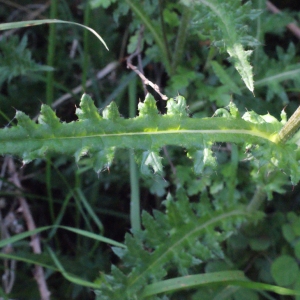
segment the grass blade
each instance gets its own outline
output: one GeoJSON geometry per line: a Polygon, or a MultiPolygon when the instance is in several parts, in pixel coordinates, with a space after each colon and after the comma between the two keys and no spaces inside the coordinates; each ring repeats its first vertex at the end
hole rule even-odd
{"type": "Polygon", "coordinates": [[[192,275],[170,279],[158,282],[148,285],[144,290],[142,294],[143,297],[147,297],[156,295],[156,294],[172,292],[205,286],[213,284],[227,285],[232,286],[237,286],[256,290],[261,291],[268,291],[273,292],[280,295],[299,296],[300,295],[300,291],[298,291],[273,285],[255,282],[251,282],[244,274],[242,271],[224,271],[220,272],[216,272],[208,273],[204,274],[192,275]]]}
{"type": "Polygon", "coordinates": [[[29,264],[38,265],[44,268],[55,271],[59,271],[59,269],[52,265],[43,261],[40,257],[42,255],[34,254],[30,254],[28,257],[28,254],[25,255],[21,253],[16,253],[12,254],[8,253],[4,253],[0,252],[0,258],[2,259],[19,261],[24,262],[29,264]]]}
{"type": "Polygon", "coordinates": [[[100,232],[102,233],[104,232],[104,228],[102,223],[101,221],[95,213],[93,209],[82,192],[80,188],[76,188],[76,192],[80,200],[87,211],[89,215],[95,223],[97,226],[100,232]]]}
{"type": "Polygon", "coordinates": [[[221,272],[217,272],[202,274],[192,275],[170,279],[154,283],[147,286],[144,290],[142,294],[143,297],[147,297],[162,293],[178,291],[184,289],[206,286],[209,284],[227,284],[234,280],[244,281],[248,280],[244,275],[243,271],[225,271],[221,272]]]}
{"type": "Polygon", "coordinates": [[[79,229],[65,226],[43,226],[45,227],[41,227],[34,230],[28,231],[18,234],[6,239],[1,240],[0,243],[0,248],[2,248],[9,244],[13,244],[14,243],[30,236],[37,234],[43,231],[48,230],[52,228],[58,228],[70,231],[83,236],[102,242],[110,244],[117,247],[126,248],[126,246],[125,245],[110,239],[94,233],[79,229]]]}
{"type": "Polygon", "coordinates": [[[93,29],[87,26],[74,22],[61,20],[55,19],[45,19],[43,20],[32,20],[16,22],[6,23],[0,24],[0,30],[4,30],[20,28],[40,25],[54,23],[61,23],[74,25],[82,27],[90,31],[91,32],[100,40],[107,50],[109,50],[105,42],[99,34],[93,29]]]}
{"type": "Polygon", "coordinates": [[[84,280],[72,274],[67,273],[59,261],[57,257],[53,251],[48,247],[47,248],[47,249],[49,253],[55,264],[65,279],[66,279],[71,282],[77,284],[81,286],[89,287],[90,288],[99,289],[99,284],[96,284],[92,282],[84,280]]]}

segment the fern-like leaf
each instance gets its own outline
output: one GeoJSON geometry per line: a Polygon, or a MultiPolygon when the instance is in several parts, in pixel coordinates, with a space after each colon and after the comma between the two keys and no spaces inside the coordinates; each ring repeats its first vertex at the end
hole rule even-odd
{"type": "Polygon", "coordinates": [[[144,230],[133,235],[126,234],[125,244],[127,245],[127,249],[114,248],[114,252],[122,259],[123,269],[116,272],[115,266],[112,271],[114,279],[109,282],[109,287],[105,282],[110,279],[110,274],[100,287],[102,299],[135,299],[141,299],[141,295],[145,286],[149,283],[157,282],[166,277],[171,267],[174,273],[174,265],[178,274],[183,275],[189,274],[189,269],[193,266],[201,264],[204,260],[223,257],[223,253],[219,244],[247,216],[243,209],[239,210],[228,210],[213,212],[207,214],[197,207],[191,208],[191,204],[182,192],[176,201],[169,196],[165,202],[166,210],[166,215],[154,210],[154,217],[144,211],[142,218],[143,222],[144,230]],[[218,226],[218,230],[214,229],[218,226]]]}
{"type": "Polygon", "coordinates": [[[5,81],[9,81],[18,76],[24,75],[29,72],[46,71],[53,71],[53,68],[48,66],[44,66],[37,63],[31,58],[31,52],[26,48],[27,44],[27,38],[28,37],[24,36],[19,43],[17,36],[15,36],[8,39],[3,39],[0,43],[0,87],[5,81]]]}
{"type": "Polygon", "coordinates": [[[295,46],[291,43],[285,53],[282,48],[278,47],[276,50],[277,54],[277,59],[267,57],[268,56],[261,52],[257,55],[260,63],[258,65],[256,69],[257,74],[257,80],[254,87],[258,89],[262,87],[267,90],[266,100],[271,101],[275,96],[280,98],[283,104],[289,103],[289,98],[286,91],[289,88],[293,89],[298,87],[300,82],[299,78],[300,72],[300,65],[297,60],[295,46]]]}

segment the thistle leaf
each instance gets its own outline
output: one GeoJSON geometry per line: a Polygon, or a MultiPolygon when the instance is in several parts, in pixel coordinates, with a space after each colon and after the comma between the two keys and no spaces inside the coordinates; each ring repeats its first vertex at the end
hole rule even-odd
{"type": "Polygon", "coordinates": [[[242,79],[249,90],[253,93],[254,89],[254,83],[253,78],[252,67],[248,61],[248,57],[251,55],[252,51],[249,50],[247,51],[244,50],[242,45],[237,43],[232,44],[234,45],[229,44],[227,47],[227,51],[230,56],[233,60],[234,65],[237,70],[240,74],[242,78],[242,79]]]}
{"type": "Polygon", "coordinates": [[[119,119],[120,119],[120,114],[118,110],[117,105],[116,106],[115,102],[111,102],[103,111],[103,118],[109,120],[115,121],[119,119]]]}
{"type": "Polygon", "coordinates": [[[162,158],[160,157],[159,156],[157,152],[153,151],[145,151],[143,154],[141,169],[141,173],[148,176],[156,173],[158,174],[162,174],[163,167],[161,162],[162,158]],[[151,168],[154,171],[152,172],[151,173],[151,168]]]}
{"type": "Polygon", "coordinates": [[[184,97],[180,96],[177,96],[174,101],[173,97],[167,101],[167,115],[176,115],[180,117],[185,116],[187,117],[188,116],[187,111],[186,101],[184,97]]]}
{"type": "Polygon", "coordinates": [[[115,147],[111,147],[100,151],[95,155],[94,156],[94,170],[98,173],[105,169],[109,169],[112,163],[115,153],[115,147]]]}
{"type": "Polygon", "coordinates": [[[44,105],[44,103],[41,107],[41,112],[38,119],[39,124],[47,125],[52,128],[55,128],[59,126],[60,122],[59,118],[56,115],[52,109],[47,105],[44,105]]]}
{"type": "Polygon", "coordinates": [[[37,128],[37,124],[33,121],[24,113],[20,111],[17,111],[16,114],[16,118],[18,121],[18,126],[21,127],[26,130],[27,133],[31,136],[35,133],[37,128]]]}
{"type": "Polygon", "coordinates": [[[198,1],[186,0],[182,0],[182,3],[197,11],[201,11],[203,15],[203,9],[208,8],[208,11],[204,13],[207,17],[206,21],[217,27],[216,33],[210,32],[212,41],[214,39],[214,45],[220,48],[225,48],[230,57],[231,61],[233,62],[234,66],[241,76],[247,88],[253,93],[254,87],[252,68],[248,60],[251,53],[251,50],[246,51],[243,46],[242,42],[251,41],[247,46],[250,47],[253,42],[253,38],[249,39],[248,35],[245,35],[241,27],[241,18],[247,18],[252,20],[257,14],[253,13],[250,8],[251,3],[247,2],[243,5],[241,5],[241,1],[231,0],[226,1],[220,0],[202,0],[198,1]],[[222,36],[222,40],[218,41],[219,36],[222,36]],[[223,34],[219,34],[220,31],[223,34]]]}
{"type": "Polygon", "coordinates": [[[269,167],[275,170],[281,168],[287,175],[292,176],[294,183],[298,182],[300,175],[297,158],[299,154],[299,149],[296,143],[290,142],[286,145],[281,143],[278,138],[278,133],[284,125],[269,114],[261,116],[249,111],[241,119],[236,107],[231,103],[229,107],[230,112],[223,109],[223,117],[198,119],[188,117],[184,98],[180,96],[167,102],[167,114],[163,115],[158,113],[155,99],[149,93],[143,103],[139,103],[140,113],[138,117],[130,119],[121,118],[115,103],[111,103],[103,112],[104,118],[100,116],[90,97],[84,93],[81,100],[80,107],[76,109],[79,121],[67,123],[60,122],[53,111],[47,106],[43,105],[38,125],[22,112],[17,111],[16,116],[19,125],[9,128],[0,129],[0,154],[10,154],[20,156],[25,163],[37,158],[43,157],[47,154],[63,154],[75,157],[77,163],[81,157],[88,155],[92,159],[96,172],[110,168],[116,148],[127,148],[135,150],[135,156],[140,156],[141,172],[148,176],[155,174],[162,174],[163,167],[159,151],[164,145],[172,145],[179,146],[189,149],[188,154],[194,161],[194,169],[196,173],[202,172],[205,166],[215,167],[215,160],[210,147],[215,142],[232,142],[242,144],[246,141],[260,148],[258,156],[264,158],[270,164],[270,157],[275,157],[278,162],[269,167]],[[289,153],[289,159],[286,164],[285,154],[289,153]],[[294,150],[290,151],[290,146],[297,146],[294,150]],[[273,149],[271,155],[268,149],[273,149]]]}
{"type": "Polygon", "coordinates": [[[97,109],[94,104],[93,100],[91,98],[88,94],[83,94],[82,98],[81,99],[80,106],[81,107],[76,109],[76,115],[77,115],[79,120],[88,120],[97,122],[98,121],[102,119],[97,109]]]}
{"type": "Polygon", "coordinates": [[[145,101],[138,104],[139,115],[140,117],[147,116],[151,116],[153,117],[157,115],[158,113],[158,112],[155,99],[154,98],[151,94],[148,93],[146,96],[145,101]]]}
{"type": "Polygon", "coordinates": [[[199,149],[189,150],[187,156],[192,159],[194,163],[194,170],[195,174],[200,174],[202,173],[205,166],[209,166],[215,168],[217,164],[215,158],[211,149],[211,146],[208,146],[204,145],[203,149],[199,149]]]}

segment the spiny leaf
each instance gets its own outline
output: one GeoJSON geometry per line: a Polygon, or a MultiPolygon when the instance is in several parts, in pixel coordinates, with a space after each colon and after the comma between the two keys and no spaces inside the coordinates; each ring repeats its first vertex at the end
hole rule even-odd
{"type": "Polygon", "coordinates": [[[188,116],[187,111],[186,101],[184,97],[180,96],[179,96],[175,98],[175,100],[172,98],[167,101],[167,115],[176,115],[181,117],[182,116],[188,116]]]}
{"type": "Polygon", "coordinates": [[[242,116],[242,120],[243,119],[250,122],[264,125],[268,126],[271,131],[272,129],[274,133],[277,133],[282,127],[282,123],[278,121],[275,117],[271,116],[269,113],[265,115],[259,115],[254,112],[254,111],[251,111],[247,112],[242,116]]]}
{"type": "Polygon", "coordinates": [[[240,74],[244,82],[249,90],[253,93],[254,89],[253,75],[252,71],[252,67],[248,61],[248,57],[251,55],[252,51],[249,50],[247,51],[244,50],[242,45],[237,43],[232,44],[234,45],[228,45],[227,50],[228,54],[233,58],[233,62],[235,67],[240,74]]]}
{"type": "Polygon", "coordinates": [[[75,152],[74,156],[75,158],[75,162],[78,163],[81,158],[88,155],[89,151],[88,147],[83,147],[81,148],[75,152]]]}
{"type": "Polygon", "coordinates": [[[102,171],[104,169],[109,169],[112,163],[114,157],[115,151],[115,147],[111,147],[100,151],[94,156],[94,162],[93,167],[94,165],[94,170],[98,173],[102,171]]]}
{"type": "MultiPolygon", "coordinates": [[[[48,154],[64,154],[74,156],[77,163],[82,156],[88,155],[93,161],[95,170],[99,172],[110,167],[116,148],[127,148],[134,149],[137,156],[140,152],[141,172],[147,175],[155,173],[162,174],[162,165],[159,150],[165,145],[176,145],[189,149],[189,155],[193,158],[196,173],[201,172],[206,165],[214,166],[214,159],[210,147],[213,142],[231,142],[242,143],[247,142],[261,146],[260,157],[266,155],[270,161],[269,153],[263,149],[274,149],[273,156],[277,148],[278,153],[277,157],[284,161],[284,156],[291,145],[281,145],[278,139],[278,133],[283,124],[270,115],[260,116],[252,112],[248,112],[240,119],[238,109],[232,104],[228,105],[230,112],[224,109],[224,117],[199,119],[188,117],[184,98],[180,96],[167,102],[167,114],[159,115],[154,97],[148,94],[144,102],[139,103],[139,116],[132,119],[121,118],[115,104],[111,103],[103,112],[105,118],[101,117],[90,96],[83,94],[81,101],[80,108],[77,108],[78,121],[69,123],[60,122],[51,109],[43,104],[38,125],[22,112],[17,111],[16,116],[19,125],[9,128],[0,129],[0,154],[10,154],[22,156],[24,164],[36,158],[40,158],[48,154]]],[[[299,148],[289,154],[288,164],[278,163],[287,174],[292,175],[294,183],[300,178],[300,171],[297,171],[297,157],[299,148]]]]}
{"type": "Polygon", "coordinates": [[[48,151],[48,147],[41,147],[43,148],[39,148],[39,149],[27,152],[25,151],[23,155],[23,164],[27,164],[34,160],[38,158],[44,158],[46,155],[48,151]]]}
{"type": "Polygon", "coordinates": [[[106,119],[110,120],[115,121],[120,118],[120,114],[118,110],[117,105],[116,106],[115,102],[113,102],[107,106],[103,111],[103,118],[106,119]]]}
{"type": "Polygon", "coordinates": [[[38,119],[39,124],[42,124],[47,125],[52,128],[58,127],[60,123],[60,121],[59,119],[51,108],[47,105],[42,105],[41,108],[41,113],[38,119]]]}
{"type": "Polygon", "coordinates": [[[37,128],[37,124],[33,121],[24,113],[20,111],[17,111],[16,114],[16,118],[18,121],[18,125],[24,129],[26,130],[26,131],[30,136],[35,133],[37,128]]]}
{"type": "Polygon", "coordinates": [[[154,151],[146,151],[143,153],[142,162],[141,173],[144,175],[148,175],[148,176],[153,174],[150,169],[151,168],[152,168],[154,173],[162,174],[162,169],[163,169],[161,161],[163,159],[154,151]]]}
{"type": "Polygon", "coordinates": [[[102,118],[99,113],[97,109],[94,104],[93,100],[91,98],[88,94],[83,94],[82,99],[81,97],[80,107],[82,108],[77,108],[76,111],[76,115],[78,116],[79,120],[85,120],[96,121],[94,122],[101,120],[102,118]]]}
{"type": "Polygon", "coordinates": [[[204,145],[203,149],[197,149],[189,150],[188,153],[188,157],[189,157],[193,160],[194,164],[194,171],[197,175],[202,173],[205,166],[209,166],[214,167],[217,165],[216,160],[210,147],[207,147],[204,145]]]}
{"type": "Polygon", "coordinates": [[[230,113],[232,116],[232,117],[236,118],[240,118],[240,114],[238,110],[238,109],[235,104],[231,101],[228,106],[230,113]]]}
{"type": "Polygon", "coordinates": [[[147,93],[146,97],[144,102],[139,102],[138,106],[139,114],[140,117],[147,116],[151,116],[153,117],[157,115],[158,113],[158,112],[155,99],[154,98],[151,94],[147,93]]]}
{"type": "Polygon", "coordinates": [[[193,9],[200,10],[204,7],[198,4],[202,4],[210,10],[206,13],[209,19],[214,21],[210,23],[217,25],[218,30],[222,32],[222,41],[213,43],[216,45],[223,46],[220,48],[225,48],[229,55],[234,65],[248,89],[253,93],[254,88],[252,68],[248,60],[251,53],[251,50],[245,51],[241,41],[246,41],[245,35],[240,28],[240,18],[245,17],[251,18],[256,14],[252,14],[250,10],[250,2],[246,2],[243,6],[240,1],[232,0],[227,1],[219,0],[202,0],[198,1],[184,0],[183,3],[193,9]]]}

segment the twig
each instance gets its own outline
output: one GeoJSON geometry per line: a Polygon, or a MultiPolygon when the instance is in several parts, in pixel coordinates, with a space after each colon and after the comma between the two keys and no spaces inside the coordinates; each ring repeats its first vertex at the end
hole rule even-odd
{"type": "Polygon", "coordinates": [[[141,49],[141,44],[142,36],[144,28],[145,27],[141,26],[136,50],[127,58],[127,68],[129,68],[135,72],[141,79],[143,84],[145,95],[148,93],[146,86],[147,85],[151,86],[161,97],[164,100],[168,100],[168,97],[160,92],[160,89],[158,85],[152,82],[146,78],[143,72],[141,56],[140,57],[141,49]],[[134,57],[138,56],[138,63],[139,67],[134,66],[131,62],[134,57]]]}
{"type": "MultiPolygon", "coordinates": [[[[4,268],[4,272],[2,276],[2,283],[6,294],[10,293],[13,287],[14,282],[15,278],[15,271],[14,273],[16,262],[13,260],[5,259],[3,262],[4,268]]],[[[7,221],[13,213],[11,211],[3,220],[1,211],[0,209],[1,236],[1,239],[5,239],[10,237],[8,226],[12,224],[9,224],[7,221]]],[[[2,252],[7,253],[11,253],[13,250],[13,246],[9,243],[3,247],[2,252]]]]}
{"type": "Polygon", "coordinates": [[[141,79],[145,85],[149,85],[150,86],[160,95],[163,100],[168,100],[168,97],[160,92],[159,86],[153,83],[144,76],[137,68],[137,67],[132,65],[131,63],[127,62],[127,66],[135,72],[141,79]]]}
{"type": "MultiPolygon", "coordinates": [[[[23,231],[23,227],[20,223],[19,225],[17,219],[15,212],[11,211],[4,217],[6,218],[2,219],[2,215],[0,211],[1,221],[1,238],[3,239],[10,238],[10,231],[13,231],[15,233],[19,233],[23,231]]],[[[12,259],[5,259],[4,262],[4,273],[2,276],[2,280],[4,287],[5,293],[8,294],[10,293],[13,287],[15,279],[16,260],[12,259]]],[[[2,251],[5,253],[9,253],[13,252],[13,247],[11,243],[9,243],[4,247],[2,251]]],[[[5,207],[5,203],[1,202],[1,208],[5,207]]]]}
{"type": "MultiPolygon", "coordinates": [[[[299,39],[300,39],[300,28],[294,23],[289,23],[289,24],[285,26],[299,39]]],[[[274,4],[269,1],[266,2],[267,8],[268,10],[275,14],[281,13],[281,12],[274,4]]]]}
{"type": "MultiPolygon", "coordinates": [[[[41,300],[50,300],[50,292],[48,289],[43,268],[38,265],[34,265],[34,277],[37,282],[38,287],[40,292],[41,300]]],[[[33,218],[28,204],[25,198],[19,194],[18,199],[20,205],[20,209],[19,209],[22,213],[29,231],[36,229],[36,226],[33,218]]],[[[8,163],[8,167],[10,175],[10,181],[14,183],[14,185],[20,189],[22,189],[21,183],[19,179],[19,175],[16,171],[16,167],[12,158],[10,158],[8,163]]],[[[30,244],[35,254],[39,254],[42,252],[41,249],[40,239],[39,239],[38,235],[32,235],[30,244]]]]}
{"type": "MultiPolygon", "coordinates": [[[[1,178],[4,178],[7,166],[7,159],[4,159],[4,161],[2,165],[0,174],[1,178]]],[[[0,180],[0,190],[2,189],[3,181],[4,180],[0,180]]]]}
{"type": "Polygon", "coordinates": [[[70,51],[69,57],[72,59],[74,59],[75,55],[77,49],[79,44],[78,39],[73,39],[70,51]]]}
{"type": "MultiPolygon", "coordinates": [[[[143,24],[140,28],[138,37],[137,46],[135,50],[126,60],[127,64],[127,68],[131,68],[133,71],[139,75],[137,71],[139,71],[144,77],[144,74],[143,67],[141,62],[142,40],[144,31],[144,27],[143,24]],[[137,57],[138,59],[138,68],[132,65],[131,63],[133,58],[134,58],[137,57]],[[132,67],[134,68],[136,69],[132,69],[132,67]]],[[[145,97],[148,92],[146,88],[146,85],[142,78],[142,81],[145,97]]]]}
{"type": "MultiPolygon", "coordinates": [[[[15,279],[15,275],[16,261],[14,260],[4,259],[3,263],[4,267],[4,272],[2,276],[2,282],[5,293],[8,294],[10,293],[13,287],[15,279]]],[[[5,199],[1,197],[0,202],[0,219],[1,235],[1,239],[5,239],[10,237],[9,228],[14,227],[16,220],[15,214],[11,211],[7,213],[7,215],[3,219],[1,210],[6,207],[5,199]]],[[[5,158],[1,170],[1,177],[5,177],[4,176],[6,172],[9,159],[5,158]]],[[[11,242],[3,247],[2,252],[6,253],[10,253],[14,250],[11,242]]],[[[19,227],[17,233],[22,232],[22,226],[19,227]]],[[[1,179],[0,184],[0,188],[1,190],[3,181],[1,179]]]]}

